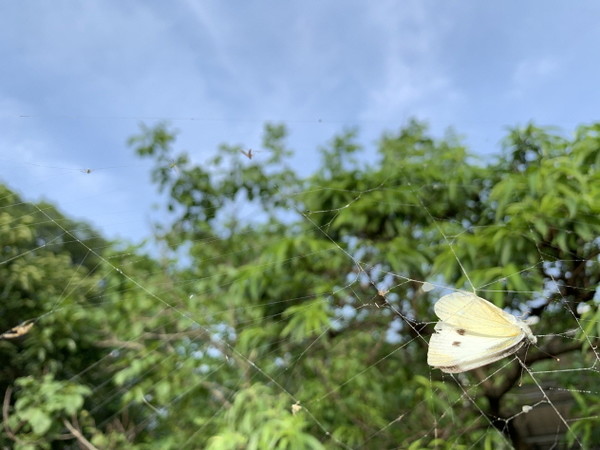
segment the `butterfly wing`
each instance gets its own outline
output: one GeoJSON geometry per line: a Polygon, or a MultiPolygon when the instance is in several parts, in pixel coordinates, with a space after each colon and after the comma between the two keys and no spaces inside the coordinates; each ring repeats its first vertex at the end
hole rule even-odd
{"type": "Polygon", "coordinates": [[[448,373],[459,373],[489,364],[516,352],[524,345],[525,332],[512,336],[494,336],[477,334],[467,329],[459,328],[444,322],[439,322],[436,326],[430,341],[427,361],[429,365],[448,373]]]}
{"type": "Polygon", "coordinates": [[[517,337],[527,332],[531,333],[527,325],[511,314],[506,312],[484,299],[472,293],[462,292],[456,292],[443,296],[434,306],[435,313],[442,321],[459,329],[467,330],[472,333],[501,338],[517,337]]]}

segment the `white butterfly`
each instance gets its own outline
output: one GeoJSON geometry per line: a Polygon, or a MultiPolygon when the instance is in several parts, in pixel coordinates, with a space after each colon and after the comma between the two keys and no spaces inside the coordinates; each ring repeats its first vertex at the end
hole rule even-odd
{"type": "Polygon", "coordinates": [[[484,299],[472,293],[462,292],[456,292],[443,296],[434,306],[434,311],[440,320],[435,327],[435,333],[431,336],[427,360],[429,365],[448,373],[459,373],[486,365],[516,352],[527,342],[534,344],[538,341],[527,324],[513,315],[506,312],[484,299]]]}

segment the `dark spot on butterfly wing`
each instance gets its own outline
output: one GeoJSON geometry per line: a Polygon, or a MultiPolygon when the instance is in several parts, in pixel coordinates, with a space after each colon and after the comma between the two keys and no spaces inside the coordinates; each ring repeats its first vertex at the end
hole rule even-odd
{"type": "Polygon", "coordinates": [[[465,329],[457,329],[456,332],[460,335],[462,336],[465,335],[466,331],[465,329]]]}
{"type": "Polygon", "coordinates": [[[461,342],[459,341],[454,341],[452,344],[452,346],[459,347],[461,344],[461,342]]]}

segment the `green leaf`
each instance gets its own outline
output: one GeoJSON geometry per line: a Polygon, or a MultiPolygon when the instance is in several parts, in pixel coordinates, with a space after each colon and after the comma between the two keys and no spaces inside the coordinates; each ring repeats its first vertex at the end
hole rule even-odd
{"type": "Polygon", "coordinates": [[[40,408],[29,408],[19,413],[20,417],[31,425],[33,433],[38,436],[42,436],[49,430],[52,423],[51,417],[40,408]]]}
{"type": "Polygon", "coordinates": [[[533,225],[534,227],[539,233],[542,238],[544,238],[547,236],[549,228],[545,220],[540,218],[533,220],[533,225]]]}
{"type": "Polygon", "coordinates": [[[563,252],[569,252],[569,249],[567,241],[567,235],[568,234],[563,231],[559,231],[556,235],[554,242],[563,252]]]}

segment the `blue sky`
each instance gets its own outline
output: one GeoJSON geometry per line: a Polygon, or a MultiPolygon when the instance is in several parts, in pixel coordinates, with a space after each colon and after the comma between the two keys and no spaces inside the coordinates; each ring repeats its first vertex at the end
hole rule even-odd
{"type": "Polygon", "coordinates": [[[347,126],[359,126],[362,141],[369,150],[384,130],[396,130],[412,116],[427,121],[437,135],[450,126],[463,135],[470,150],[484,156],[498,151],[507,127],[533,121],[538,124],[558,126],[568,134],[576,125],[598,121],[600,65],[600,3],[589,1],[480,2],[404,1],[287,2],[275,1],[88,1],[84,2],[27,0],[0,3],[0,180],[29,200],[49,199],[70,215],[88,220],[110,237],[125,237],[134,241],[149,235],[152,205],[160,200],[150,182],[148,163],[135,157],[125,143],[142,121],[151,124],[166,118],[180,133],[176,148],[185,149],[200,163],[216,153],[219,143],[241,144],[257,150],[264,121],[286,122],[291,133],[288,144],[297,152],[296,161],[307,173],[318,165],[316,149],[347,126]]]}

